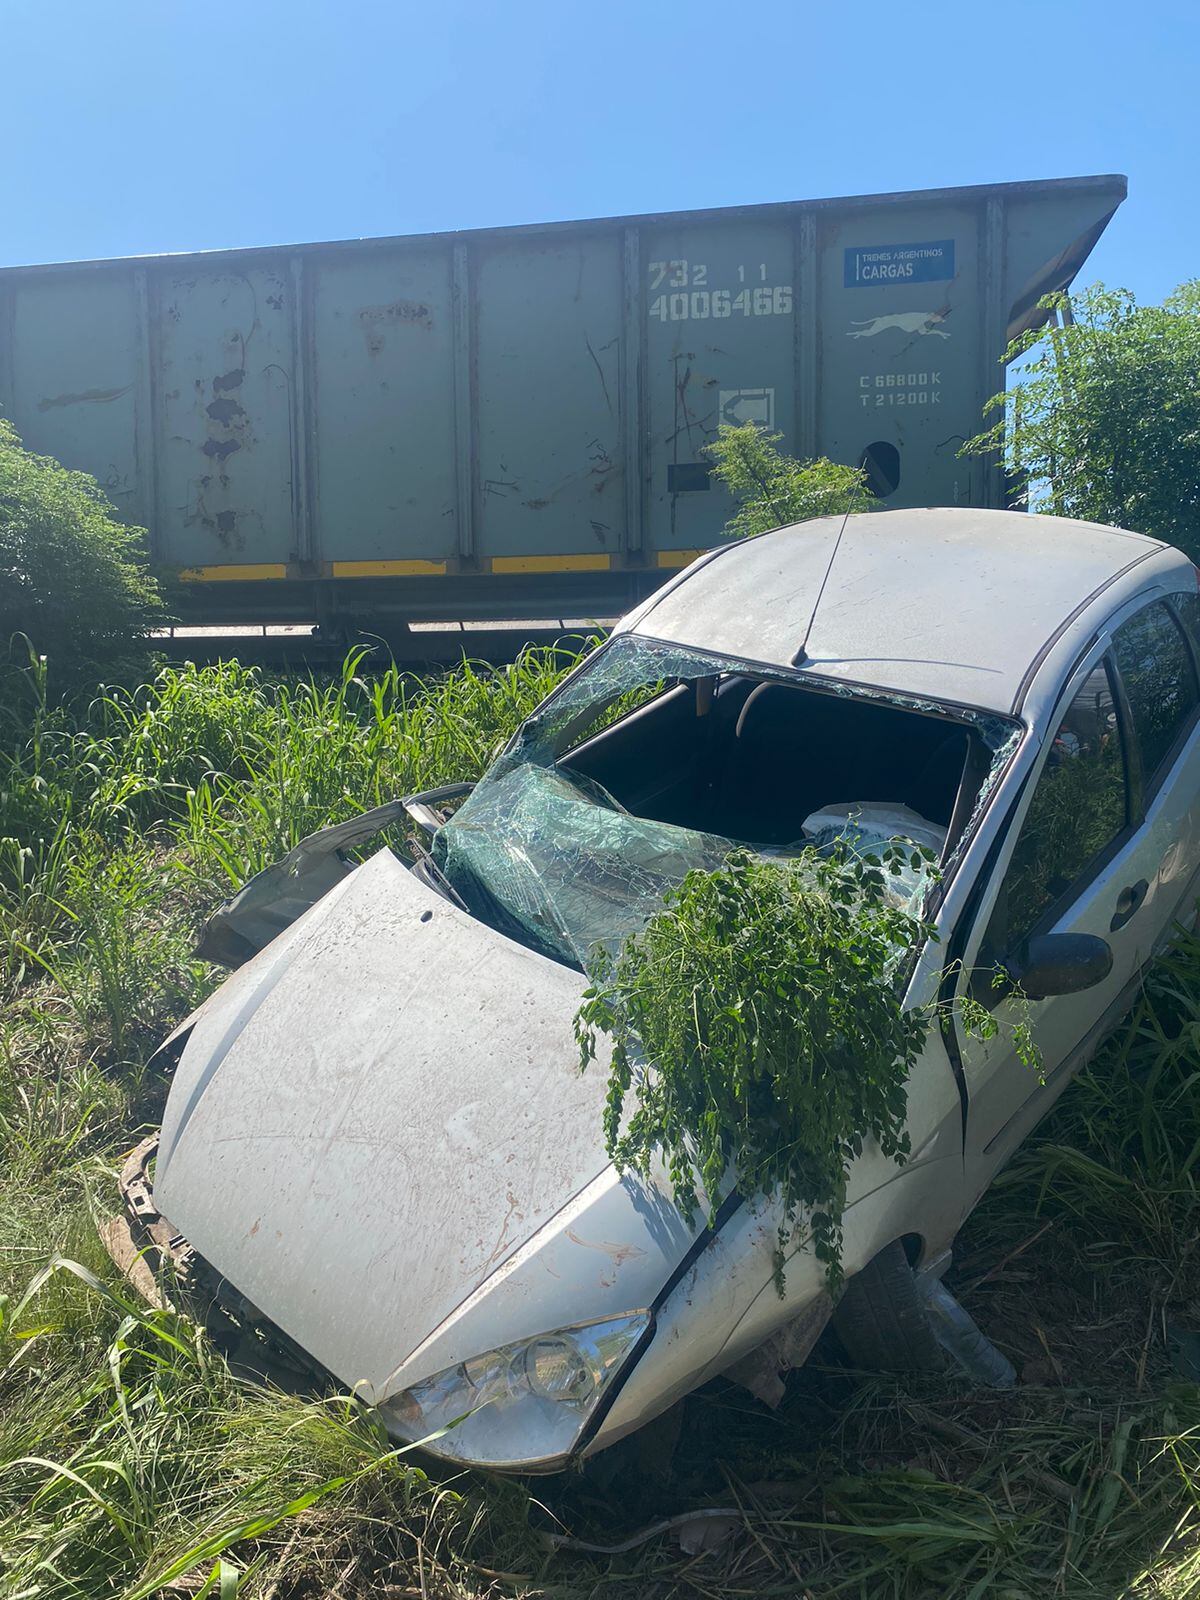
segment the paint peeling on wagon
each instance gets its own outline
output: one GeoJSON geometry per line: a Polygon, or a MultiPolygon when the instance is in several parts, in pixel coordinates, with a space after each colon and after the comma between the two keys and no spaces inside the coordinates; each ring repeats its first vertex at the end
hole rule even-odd
{"type": "Polygon", "coordinates": [[[1031,323],[1040,295],[1069,284],[1125,194],[1125,179],[1114,175],[504,229],[0,271],[0,404],[31,447],[96,474],[126,518],[148,526],[155,561],[190,574],[187,606],[204,620],[407,619],[426,617],[598,615],[628,608],[689,553],[718,542],[731,503],[709,474],[704,450],[722,423],[752,422],[781,434],[788,450],[863,464],[888,505],[1002,505],[1004,488],[995,462],[957,456],[1000,378],[997,366],[1008,337],[1031,323]]]}

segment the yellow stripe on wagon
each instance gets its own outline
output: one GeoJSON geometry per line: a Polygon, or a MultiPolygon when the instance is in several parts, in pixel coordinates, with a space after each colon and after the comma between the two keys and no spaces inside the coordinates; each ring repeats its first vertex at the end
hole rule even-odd
{"type": "Polygon", "coordinates": [[[259,564],[239,564],[204,566],[182,569],[177,576],[182,582],[252,581],[282,579],[286,578],[286,565],[282,563],[263,563],[259,564]]]}
{"type": "Polygon", "coordinates": [[[432,575],[446,575],[447,562],[443,560],[414,559],[351,561],[333,561],[332,566],[332,577],[339,578],[432,575]]]}
{"type": "Polygon", "coordinates": [[[590,553],[570,555],[542,555],[495,557],[491,560],[492,573],[527,573],[583,571],[605,571],[611,568],[611,558],[609,554],[590,553]]]}
{"type": "Polygon", "coordinates": [[[685,549],[683,550],[660,550],[657,554],[657,565],[661,568],[681,568],[688,565],[694,560],[708,552],[702,549],[685,549]]]}

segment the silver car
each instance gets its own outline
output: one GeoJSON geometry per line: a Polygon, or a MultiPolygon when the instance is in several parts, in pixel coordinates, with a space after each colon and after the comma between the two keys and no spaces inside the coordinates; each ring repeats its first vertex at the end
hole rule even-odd
{"type": "Polygon", "coordinates": [[[548,1472],[609,1446],[718,1373],[772,1399],[831,1317],[855,1362],[877,1368],[922,1365],[931,1347],[916,1280],[943,1270],[955,1235],[979,1196],[1125,1008],[1148,960],[1195,903],[1200,865],[1199,606],[1196,569],[1175,549],[1119,529],[998,511],[944,509],[874,513],[789,527],[704,555],[634,612],[542,705],[480,782],[406,800],[315,836],[250,884],[213,920],[206,948],[238,969],[160,1050],[174,1077],[152,1179],[143,1156],[136,1206],[188,1241],[191,1269],[240,1319],[376,1406],[390,1433],[457,1462],[548,1472]],[[733,840],[781,857],[851,831],[865,848],[899,837],[936,849],[941,874],[902,886],[935,915],[941,941],[911,955],[908,1003],[970,992],[1003,1024],[992,1041],[932,1028],[907,1088],[911,1157],[900,1166],[869,1145],[852,1166],[844,1225],[845,1292],[835,1310],[802,1228],[793,1236],[782,1298],[773,1279],[777,1207],[731,1189],[714,1216],[683,1220],[665,1173],[618,1174],[603,1141],[604,1062],[581,1074],[572,1026],[592,950],[617,947],[691,867],[718,864],[733,840]],[[1011,979],[1023,985],[1045,1067],[1040,1079],[1013,1052],[1011,979]],[[344,854],[399,817],[413,819],[415,863],[385,848],[356,861],[344,854]]]}

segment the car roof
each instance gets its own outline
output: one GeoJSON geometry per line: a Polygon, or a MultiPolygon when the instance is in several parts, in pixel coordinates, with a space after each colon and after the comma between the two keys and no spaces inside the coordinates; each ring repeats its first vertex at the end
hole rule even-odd
{"type": "Polygon", "coordinates": [[[1006,713],[1019,709],[1024,687],[1057,638],[1125,575],[1160,551],[1185,559],[1161,542],[1108,526],[1019,512],[970,508],[935,508],[871,512],[817,519],[721,547],[699,559],[628,618],[622,627],[638,634],[773,666],[799,666],[806,675],[1006,713]]]}

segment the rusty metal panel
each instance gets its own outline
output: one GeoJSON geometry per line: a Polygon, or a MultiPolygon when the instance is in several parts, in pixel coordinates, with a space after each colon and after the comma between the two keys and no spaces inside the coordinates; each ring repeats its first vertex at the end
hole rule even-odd
{"type": "Polygon", "coordinates": [[[329,259],[312,265],[311,331],[315,377],[317,520],[324,533],[328,560],[385,561],[399,558],[437,560],[456,554],[453,349],[450,251],[442,249],[329,259]]]}
{"type": "Polygon", "coordinates": [[[157,447],[162,548],[167,562],[190,569],[230,563],[280,564],[295,560],[292,449],[294,367],[290,333],[292,287],[286,262],[234,270],[207,269],[199,263],[157,275],[155,285],[156,369],[159,403],[157,447]]]}
{"type": "Polygon", "coordinates": [[[706,450],[722,425],[753,422],[791,442],[795,439],[795,371],[796,261],[794,224],[784,219],[766,226],[739,220],[725,223],[679,224],[643,229],[641,250],[647,435],[649,439],[648,498],[651,543],[662,550],[697,549],[714,543],[734,507],[728,493],[710,480],[706,450]]]}
{"type": "Polygon", "coordinates": [[[731,502],[710,480],[705,448],[722,422],[754,422],[782,435],[785,450],[863,464],[887,506],[1003,503],[998,462],[957,455],[1002,379],[1005,341],[1036,318],[1039,295],[1068,285],[1126,192],[1123,178],[1101,177],[804,202],[430,236],[0,271],[0,400],[31,446],[96,474],[128,518],[150,526],[152,555],[166,567],[190,569],[193,611],[232,617],[257,606],[277,620],[327,607],[410,616],[564,614],[560,607],[618,611],[697,550],[719,540],[731,502]]]}
{"type": "Polygon", "coordinates": [[[479,247],[474,258],[475,357],[478,424],[479,553],[482,558],[507,560],[555,555],[609,557],[621,547],[624,515],[619,404],[622,285],[622,247],[619,233],[602,234],[479,247]]]}
{"type": "Polygon", "coordinates": [[[132,275],[93,277],[84,281],[67,275],[19,281],[13,291],[8,369],[12,395],[10,417],[29,449],[58,457],[68,465],[95,475],[127,521],[148,522],[151,509],[145,483],[139,481],[138,443],[140,418],[138,414],[139,352],[137,305],[132,275]]]}

